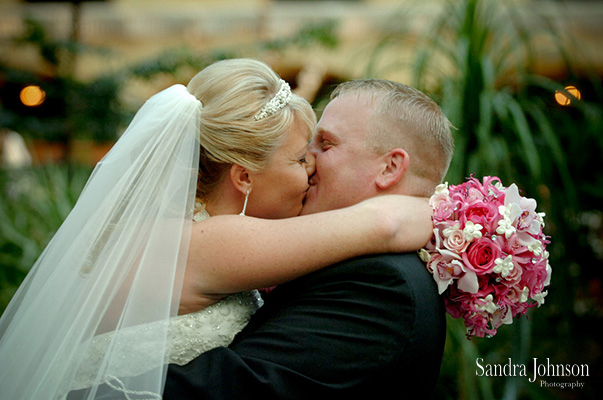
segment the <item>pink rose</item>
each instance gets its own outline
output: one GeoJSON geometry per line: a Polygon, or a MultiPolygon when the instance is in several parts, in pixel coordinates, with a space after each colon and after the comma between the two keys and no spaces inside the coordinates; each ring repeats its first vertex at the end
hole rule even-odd
{"type": "Polygon", "coordinates": [[[465,236],[463,231],[459,229],[455,229],[450,232],[449,236],[444,239],[443,243],[446,248],[452,251],[456,252],[460,254],[466,250],[469,244],[469,242],[465,240],[465,236]]]}
{"type": "Polygon", "coordinates": [[[483,238],[478,239],[469,246],[466,252],[462,254],[463,261],[468,267],[472,269],[479,275],[490,273],[493,269],[495,265],[495,260],[500,257],[501,251],[500,246],[488,238],[481,237],[483,238]]]}
{"type": "Polygon", "coordinates": [[[515,264],[514,267],[505,278],[504,278],[502,283],[506,286],[510,286],[509,287],[518,285],[522,278],[523,270],[524,270],[521,264],[515,264]]]}
{"type": "Polygon", "coordinates": [[[441,244],[447,249],[455,253],[459,254],[465,251],[469,243],[465,238],[464,232],[460,227],[460,223],[457,222],[451,225],[449,222],[444,222],[436,224],[436,228],[441,236],[440,235],[441,244]]]}

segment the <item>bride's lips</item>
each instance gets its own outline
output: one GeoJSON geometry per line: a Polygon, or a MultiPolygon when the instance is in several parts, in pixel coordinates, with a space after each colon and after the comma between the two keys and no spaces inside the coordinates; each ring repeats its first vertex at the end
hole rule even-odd
{"type": "Polygon", "coordinates": [[[311,186],[309,183],[306,188],[301,194],[301,199],[302,207],[305,203],[306,199],[308,190],[309,190],[311,186]]]}

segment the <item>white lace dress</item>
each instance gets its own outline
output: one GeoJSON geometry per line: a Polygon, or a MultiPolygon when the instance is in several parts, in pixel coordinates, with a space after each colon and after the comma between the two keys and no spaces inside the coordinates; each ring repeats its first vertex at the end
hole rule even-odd
{"type": "MultiPolygon", "coordinates": [[[[120,349],[124,349],[120,364],[113,371],[117,378],[138,375],[150,370],[149,365],[153,365],[153,360],[146,355],[153,353],[146,350],[156,348],[157,338],[162,338],[167,326],[169,341],[165,356],[165,363],[184,365],[191,361],[202,353],[214,348],[230,344],[236,334],[243,329],[251,317],[263,303],[258,290],[234,294],[200,311],[171,318],[170,320],[140,325],[122,330],[120,334],[120,349]]],[[[107,332],[94,338],[87,351],[81,351],[83,360],[70,390],[82,389],[94,385],[100,365],[114,337],[115,332],[107,332]]],[[[195,215],[195,222],[205,219],[210,216],[203,210],[195,215]]]]}

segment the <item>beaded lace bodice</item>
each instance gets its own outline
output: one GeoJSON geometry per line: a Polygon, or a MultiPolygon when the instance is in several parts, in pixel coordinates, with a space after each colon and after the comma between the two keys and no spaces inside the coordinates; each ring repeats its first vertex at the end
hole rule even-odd
{"type": "MultiPolygon", "coordinates": [[[[262,299],[257,290],[234,294],[200,311],[175,317],[168,320],[149,323],[120,330],[120,349],[124,348],[122,360],[115,370],[117,377],[133,376],[145,373],[154,362],[146,354],[153,354],[148,349],[156,348],[157,338],[161,338],[167,328],[169,340],[165,355],[165,363],[184,365],[191,361],[202,353],[214,348],[230,344],[236,334],[242,330],[253,314],[262,304],[262,299]]],[[[115,336],[115,332],[107,332],[94,338],[87,351],[82,352],[83,361],[71,389],[79,389],[91,386],[95,381],[100,363],[115,336]]],[[[203,210],[195,214],[195,220],[200,221],[210,216],[203,210]]]]}

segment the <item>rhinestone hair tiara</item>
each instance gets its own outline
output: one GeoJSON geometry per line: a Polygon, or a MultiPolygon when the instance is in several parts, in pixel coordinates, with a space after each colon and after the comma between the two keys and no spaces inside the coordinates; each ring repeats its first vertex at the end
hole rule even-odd
{"type": "Polygon", "coordinates": [[[291,98],[292,93],[290,87],[288,83],[281,79],[281,86],[278,92],[274,96],[254,117],[255,121],[258,121],[264,118],[273,114],[279,110],[285,107],[289,102],[291,98]]]}

